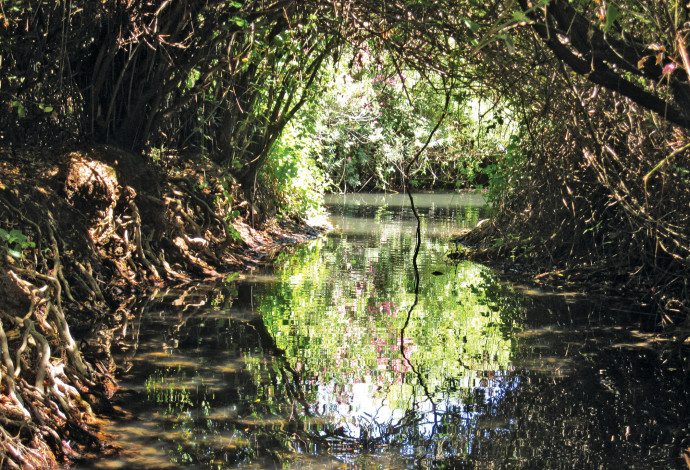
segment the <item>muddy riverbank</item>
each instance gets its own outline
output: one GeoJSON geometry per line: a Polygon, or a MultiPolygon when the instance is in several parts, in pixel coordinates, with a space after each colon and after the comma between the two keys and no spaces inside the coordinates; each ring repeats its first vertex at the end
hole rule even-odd
{"type": "Polygon", "coordinates": [[[277,218],[274,208],[264,201],[247,202],[237,181],[202,156],[158,155],[153,159],[105,146],[75,148],[26,150],[0,149],[0,296],[8,300],[0,310],[0,340],[3,352],[3,369],[0,399],[2,441],[0,451],[3,468],[44,468],[62,464],[86,454],[104,452],[105,438],[100,433],[98,413],[110,411],[109,399],[117,388],[117,370],[110,351],[124,334],[132,305],[150,290],[183,285],[194,280],[219,278],[268,261],[282,247],[312,238],[326,229],[311,227],[301,221],[277,218]]]}

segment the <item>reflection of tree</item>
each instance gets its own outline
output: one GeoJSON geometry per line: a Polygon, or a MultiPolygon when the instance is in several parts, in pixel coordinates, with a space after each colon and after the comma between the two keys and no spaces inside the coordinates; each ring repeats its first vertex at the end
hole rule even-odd
{"type": "MultiPolygon", "coordinates": [[[[585,342],[583,347],[578,350],[566,375],[559,375],[556,370],[528,370],[520,375],[519,386],[509,387],[501,398],[463,428],[451,428],[452,439],[447,448],[449,457],[443,459],[444,464],[451,467],[552,468],[680,468],[682,449],[687,448],[690,441],[686,418],[690,404],[690,391],[687,386],[687,379],[673,370],[679,365],[676,359],[665,365],[656,351],[619,348],[601,348],[585,342]],[[468,426],[474,432],[471,449],[465,453],[468,426]]],[[[557,356],[568,357],[567,348],[573,349],[573,342],[584,340],[591,332],[568,331],[541,335],[533,340],[550,344],[557,356]]]]}
{"type": "MultiPolygon", "coordinates": [[[[173,458],[206,467],[219,460],[234,464],[275,465],[327,452],[349,462],[377,454],[385,445],[400,457],[400,467],[564,467],[617,467],[620,462],[632,462],[643,467],[671,467],[682,449],[689,447],[687,433],[677,422],[688,413],[690,393],[684,377],[663,366],[652,352],[601,348],[576,321],[579,309],[558,307],[548,299],[517,297],[493,272],[468,262],[451,267],[430,262],[427,253],[442,250],[440,241],[425,237],[421,241],[418,284],[409,282],[412,267],[390,253],[414,246],[409,233],[388,231],[386,243],[375,245],[348,233],[319,240],[280,259],[275,282],[257,288],[247,284],[189,291],[182,302],[174,296],[149,302],[147,309],[166,315],[165,328],[141,329],[139,345],[164,341],[170,356],[149,358],[154,367],[145,371],[150,400],[165,406],[167,425],[179,445],[173,458]],[[537,307],[555,328],[540,329],[546,320],[531,312],[537,307]],[[389,285],[378,282],[382,269],[387,272],[389,285]],[[189,307],[206,299],[204,308],[189,307]],[[518,332],[529,325],[535,329],[518,332]]],[[[602,320],[590,307],[584,307],[584,321],[602,320]]],[[[623,334],[618,329],[596,332],[596,339],[623,334]]]]}
{"type": "MultiPolygon", "coordinates": [[[[387,224],[385,220],[397,217],[386,211],[378,211],[377,235],[348,230],[300,249],[279,263],[278,281],[260,295],[259,308],[269,330],[293,367],[301,372],[306,383],[319,384],[319,400],[314,409],[340,426],[343,432],[330,437],[342,446],[415,445],[423,448],[431,446],[448,410],[474,399],[473,390],[486,390],[486,397],[505,383],[512,346],[507,334],[515,330],[518,315],[505,309],[519,309],[521,302],[509,299],[515,296],[483,267],[468,262],[451,268],[442,262],[448,244],[434,236],[416,238],[398,222],[387,224]],[[446,271],[443,276],[431,275],[438,270],[446,271]],[[415,258],[406,254],[419,249],[415,258]]],[[[342,226],[350,227],[352,214],[347,213],[342,226]]],[[[369,216],[364,209],[356,208],[354,214],[369,216]]]]}
{"type": "MultiPolygon", "coordinates": [[[[435,435],[437,423],[437,411],[433,396],[430,392],[422,375],[412,362],[405,348],[406,330],[410,323],[411,317],[415,308],[419,302],[419,296],[420,276],[418,264],[418,259],[422,238],[421,226],[422,222],[415,206],[414,198],[408,186],[407,190],[412,210],[416,220],[417,224],[415,235],[415,247],[412,258],[412,262],[414,278],[414,300],[407,313],[405,321],[400,331],[400,353],[406,363],[415,375],[418,384],[422,389],[426,398],[431,406],[434,423],[430,437],[435,435]]],[[[406,174],[406,181],[409,181],[409,169],[410,165],[406,174]]],[[[419,151],[416,156],[420,155],[419,151]]]]}
{"type": "MultiPolygon", "coordinates": [[[[341,247],[337,238],[307,246],[282,261],[277,281],[261,288],[257,299],[249,285],[190,291],[181,303],[170,293],[146,306],[152,312],[165,312],[166,334],[161,338],[161,328],[141,328],[140,346],[163,340],[171,356],[149,358],[154,367],[145,371],[150,401],[159,403],[176,446],[172,459],[207,467],[218,461],[235,464],[276,465],[326,452],[349,461],[377,454],[384,445],[401,458],[400,466],[433,467],[504,467],[527,468],[569,465],[573,468],[618,466],[619,462],[634,462],[644,467],[671,467],[682,449],[688,447],[687,431],[678,431],[678,420],[687,415],[690,396],[683,377],[668,370],[653,353],[621,349],[604,350],[587,339],[591,332],[573,323],[577,310],[548,314],[551,320],[571,328],[537,329],[514,334],[536,302],[544,312],[553,307],[550,302],[519,299],[490,272],[469,262],[452,268],[419,264],[420,278],[416,305],[413,292],[386,289],[373,283],[386,250],[362,263],[366,254],[351,237],[341,247]],[[338,250],[347,250],[352,269],[339,272],[338,250]],[[252,316],[252,305],[259,304],[264,318],[252,316]],[[438,268],[447,270],[443,277],[429,274],[438,268]],[[205,299],[204,308],[188,307],[205,299]],[[362,395],[372,404],[365,408],[362,395]]],[[[403,286],[411,271],[396,271],[392,278],[394,286],[403,286]]],[[[596,337],[621,335],[616,329],[596,337]]]]}
{"type": "MultiPolygon", "coordinates": [[[[133,381],[146,384],[146,399],[157,405],[169,431],[166,435],[175,442],[170,458],[173,463],[202,465],[216,468],[219,461],[230,465],[260,461],[279,463],[295,453],[304,453],[326,444],[319,430],[335,428],[322,425],[312,417],[311,404],[316,398],[303,388],[303,378],[287,362],[260,318],[233,318],[232,311],[246,312],[253,298],[239,293],[233,286],[219,286],[215,289],[191,289],[185,292],[167,292],[158,299],[145,304],[149,321],[160,322],[160,316],[165,315],[163,335],[160,327],[143,327],[139,340],[139,350],[130,352],[129,360],[149,363],[147,367],[134,367],[131,372],[141,375],[133,381]],[[193,307],[178,300],[182,298],[199,306],[193,307]],[[207,308],[212,304],[223,309],[207,308]]],[[[250,290],[247,285],[239,291],[250,290]]]]}

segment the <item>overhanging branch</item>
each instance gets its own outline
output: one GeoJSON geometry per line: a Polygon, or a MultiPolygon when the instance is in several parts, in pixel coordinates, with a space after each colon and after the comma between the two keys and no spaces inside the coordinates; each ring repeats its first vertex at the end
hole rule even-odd
{"type": "Polygon", "coordinates": [[[576,73],[594,83],[624,96],[644,108],[657,114],[671,123],[690,130],[690,117],[683,109],[683,102],[678,103],[660,96],[624,77],[623,73],[631,73],[649,80],[658,81],[668,78],[677,101],[688,94],[688,84],[673,77],[664,75],[661,68],[650,60],[641,60],[653,53],[651,49],[638,47],[637,43],[631,43],[605,35],[601,30],[563,0],[553,0],[543,11],[536,11],[530,8],[528,0],[520,0],[520,6],[528,17],[532,20],[532,28],[557,58],[566,64],[576,73]],[[558,36],[567,36],[568,46],[558,36]],[[643,67],[636,68],[641,62],[643,67]]]}

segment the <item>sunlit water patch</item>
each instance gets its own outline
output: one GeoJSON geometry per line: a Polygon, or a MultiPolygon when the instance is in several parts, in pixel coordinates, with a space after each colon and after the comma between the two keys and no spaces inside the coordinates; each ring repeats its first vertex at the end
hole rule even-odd
{"type": "Polygon", "coordinates": [[[445,199],[441,208],[425,203],[433,198],[418,199],[417,205],[422,215],[424,236],[418,262],[421,280],[419,291],[415,292],[411,252],[414,248],[416,223],[404,196],[378,196],[376,205],[366,204],[365,195],[330,200],[337,233],[298,250],[299,255],[287,255],[278,260],[276,270],[281,282],[259,294],[259,310],[278,347],[284,350],[290,366],[299,373],[312,391],[312,406],[320,415],[327,416],[345,436],[360,439],[364,436],[375,443],[390,443],[401,437],[399,425],[414,409],[415,432],[423,436],[432,433],[439,417],[448,406],[461,406],[467,394],[480,390],[488,397],[494,396],[510,383],[511,338],[504,333],[515,328],[515,318],[499,305],[509,303],[511,295],[488,268],[468,262],[455,266],[447,265],[444,255],[449,249],[448,234],[477,221],[480,205],[461,205],[459,200],[445,199]]]}
{"type": "Polygon", "coordinates": [[[415,200],[423,223],[417,291],[413,266],[416,223],[405,195],[336,195],[328,201],[334,232],[277,257],[274,269],[250,273],[230,282],[167,291],[143,302],[138,316],[129,323],[121,360],[127,369],[118,401],[124,415],[109,427],[123,451],[116,457],[89,464],[86,468],[409,468],[611,468],[615,467],[666,468],[680,465],[683,449],[690,447],[687,416],[689,402],[683,365],[685,350],[677,349],[663,357],[647,329],[655,318],[608,308],[605,303],[511,287],[498,273],[475,263],[447,264],[445,255],[455,247],[447,240],[483,218],[483,198],[475,195],[422,195],[415,200]]]}

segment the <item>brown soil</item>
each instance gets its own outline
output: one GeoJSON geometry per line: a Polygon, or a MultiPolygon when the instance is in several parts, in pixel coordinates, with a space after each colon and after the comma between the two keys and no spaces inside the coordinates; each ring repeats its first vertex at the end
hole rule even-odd
{"type": "Polygon", "coordinates": [[[255,208],[241,200],[238,184],[220,168],[199,156],[161,155],[156,161],[106,146],[18,152],[0,148],[0,248],[0,297],[6,299],[0,306],[0,344],[2,348],[0,394],[0,468],[43,468],[56,466],[84,454],[107,450],[95,415],[109,408],[109,398],[117,388],[110,350],[129,315],[128,307],[151,288],[183,284],[197,279],[217,277],[268,261],[282,246],[313,238],[323,231],[292,220],[247,223],[257,214],[255,208]]]}

